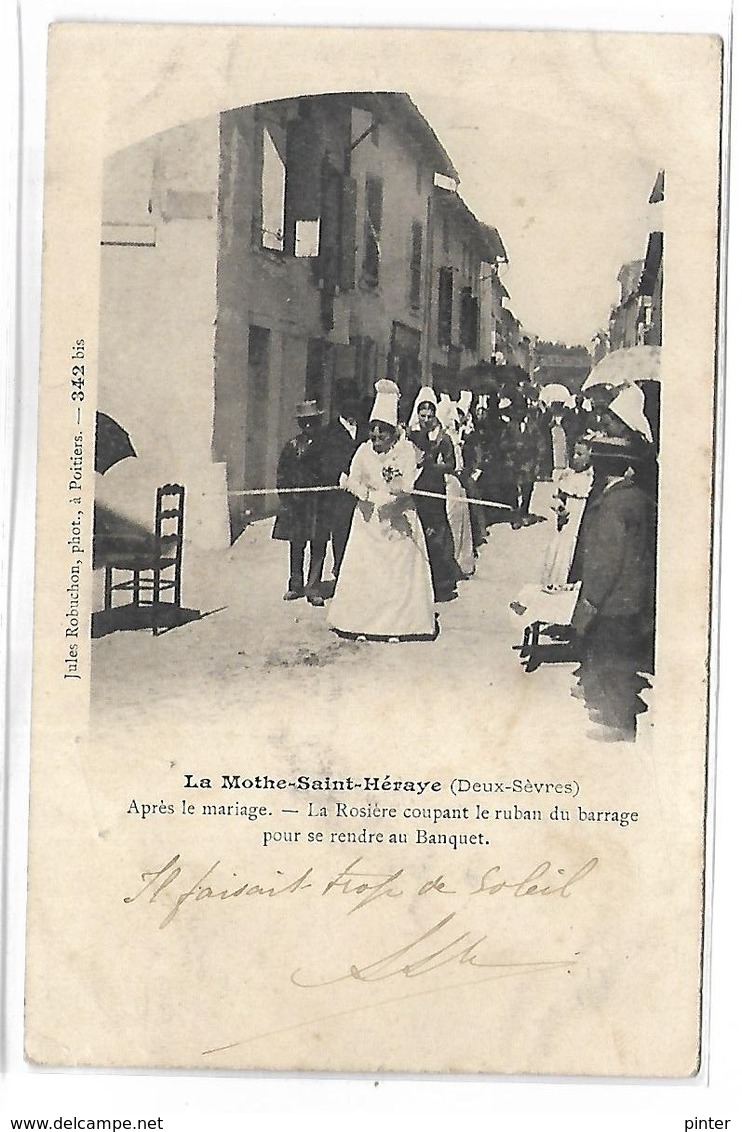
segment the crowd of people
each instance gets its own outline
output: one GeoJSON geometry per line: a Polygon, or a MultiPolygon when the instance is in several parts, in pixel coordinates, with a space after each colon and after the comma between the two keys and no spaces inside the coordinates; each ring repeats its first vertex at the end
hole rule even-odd
{"type": "Polygon", "coordinates": [[[568,624],[552,626],[556,634],[573,642],[579,661],[573,693],[583,700],[598,739],[630,741],[636,736],[636,716],[646,708],[638,695],[648,684],[654,641],[654,562],[656,554],[657,465],[653,429],[645,410],[645,394],[637,384],[590,390],[591,396],[544,402],[535,387],[525,380],[482,394],[462,393],[457,401],[427,385],[420,389],[409,413],[400,411],[400,390],[393,381],[380,380],[370,410],[350,386],[336,389],[333,417],[327,425],[314,401],[297,406],[298,435],[286,444],[279,459],[277,481],[280,503],[272,537],[289,542],[289,578],[284,598],[322,606],[330,598],[328,625],[341,637],[394,642],[435,638],[439,628],[434,605],[456,599],[460,583],[475,574],[476,560],[493,524],[506,521],[515,531],[545,519],[531,510],[535,482],[548,479],[553,486],[552,532],[538,583],[542,592],[573,595],[568,624]],[[322,580],[328,555],[332,562],[332,580],[322,580]]]}

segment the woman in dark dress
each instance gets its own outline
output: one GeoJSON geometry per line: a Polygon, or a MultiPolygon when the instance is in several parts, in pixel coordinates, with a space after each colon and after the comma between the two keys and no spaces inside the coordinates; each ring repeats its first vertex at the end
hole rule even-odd
{"type": "Polygon", "coordinates": [[[418,452],[418,464],[420,471],[415,486],[416,490],[431,492],[443,497],[437,499],[416,496],[416,505],[425,534],[436,602],[451,601],[457,596],[456,585],[463,576],[455,560],[453,539],[447,516],[445,496],[445,474],[456,474],[456,463],[453,443],[437,419],[435,395],[432,389],[423,388],[418,396],[408,436],[418,452]]]}

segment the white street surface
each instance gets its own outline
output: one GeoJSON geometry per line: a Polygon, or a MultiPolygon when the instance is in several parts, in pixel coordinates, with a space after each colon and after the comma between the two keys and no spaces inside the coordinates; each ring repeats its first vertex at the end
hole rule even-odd
{"type": "MultiPolygon", "coordinates": [[[[437,606],[441,633],[435,642],[406,643],[352,642],[339,639],[327,628],[326,609],[313,607],[305,601],[283,602],[288,566],[288,544],[271,540],[271,519],[248,528],[228,552],[199,559],[186,547],[183,603],[208,615],[155,638],[148,630],[115,633],[93,642],[92,726],[129,734],[163,714],[185,727],[206,726],[229,717],[244,720],[245,735],[265,736],[304,751],[326,733],[329,704],[337,729],[357,738],[367,724],[388,736],[420,735],[412,722],[421,710],[430,723],[431,753],[439,731],[450,738],[452,721],[465,749],[468,723],[474,711],[480,736],[483,725],[499,745],[510,735],[564,749],[589,726],[580,703],[570,696],[572,664],[544,664],[535,672],[525,674],[514,646],[521,634],[509,606],[525,582],[537,580],[552,527],[549,484],[538,484],[532,508],[548,520],[513,532],[508,523],[496,523],[480,552],[475,577],[459,584],[459,599],[437,606]]],[[[647,727],[646,716],[640,718],[640,729],[647,727]]]]}

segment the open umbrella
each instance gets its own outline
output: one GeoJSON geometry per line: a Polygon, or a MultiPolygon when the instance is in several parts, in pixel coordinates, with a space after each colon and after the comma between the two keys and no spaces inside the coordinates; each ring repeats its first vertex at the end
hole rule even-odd
{"type": "Polygon", "coordinates": [[[542,387],[538,395],[540,401],[548,406],[557,402],[565,405],[573,403],[573,398],[569,391],[564,385],[557,383],[548,383],[542,387]]]}
{"type": "Polygon", "coordinates": [[[613,351],[606,355],[593,369],[583,384],[583,391],[598,385],[617,386],[642,380],[660,380],[660,370],[661,349],[657,346],[634,346],[613,351]]]}
{"type": "Polygon", "coordinates": [[[96,419],[95,459],[94,463],[95,471],[104,474],[114,465],[124,459],[137,456],[129,435],[118,422],[103,412],[97,411],[96,419]]]}

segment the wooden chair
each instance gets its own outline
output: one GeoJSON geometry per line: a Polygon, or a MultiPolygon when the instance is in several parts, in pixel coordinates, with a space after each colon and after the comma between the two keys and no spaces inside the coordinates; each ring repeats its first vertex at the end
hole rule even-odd
{"type": "Polygon", "coordinates": [[[181,608],[181,586],[184,524],[185,488],[177,484],[166,484],[157,489],[154,522],[154,535],[149,545],[132,546],[129,550],[122,549],[108,560],[105,567],[104,606],[106,610],[114,609],[114,594],[131,595],[129,604],[137,608],[151,610],[151,628],[156,636],[172,617],[172,612],[181,608]],[[114,579],[115,571],[128,574],[125,579],[116,583],[114,579]]]}

